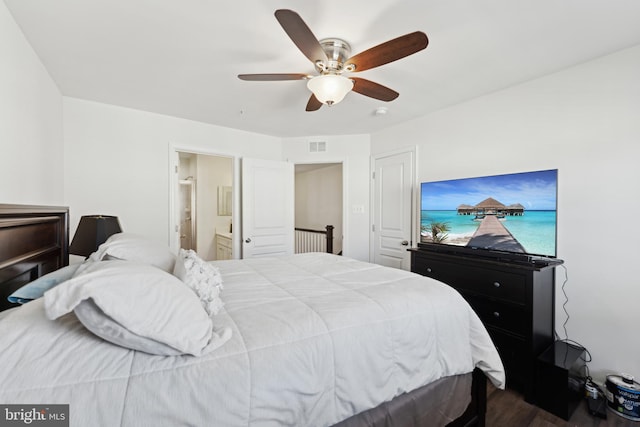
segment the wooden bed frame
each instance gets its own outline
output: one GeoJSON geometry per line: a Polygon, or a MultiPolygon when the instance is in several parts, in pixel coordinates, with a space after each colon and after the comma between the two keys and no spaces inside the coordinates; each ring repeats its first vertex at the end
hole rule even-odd
{"type": "Polygon", "coordinates": [[[17,305],[7,302],[7,297],[23,285],[43,275],[68,265],[69,261],[68,245],[69,223],[68,219],[69,211],[67,207],[36,206],[0,204],[0,312],[17,305]]]}
{"type": "Polygon", "coordinates": [[[473,380],[471,394],[471,401],[465,412],[457,419],[447,425],[447,427],[469,427],[474,426],[481,427],[485,427],[485,423],[487,403],[487,379],[483,372],[476,367],[473,372],[473,380]]]}
{"type": "MultiPolygon", "coordinates": [[[[7,300],[7,296],[23,285],[43,275],[69,264],[68,248],[69,244],[69,211],[67,207],[12,205],[0,204],[0,311],[13,307],[7,300]]],[[[476,368],[473,373],[473,381],[471,393],[471,402],[463,415],[448,425],[448,427],[479,426],[484,427],[486,408],[486,376],[476,368]]],[[[380,418],[374,419],[361,417],[358,425],[365,425],[369,427],[389,426],[389,420],[380,418]]],[[[399,405],[400,410],[411,410],[411,406],[415,407],[420,402],[409,393],[395,399],[404,398],[408,406],[399,405]]]]}

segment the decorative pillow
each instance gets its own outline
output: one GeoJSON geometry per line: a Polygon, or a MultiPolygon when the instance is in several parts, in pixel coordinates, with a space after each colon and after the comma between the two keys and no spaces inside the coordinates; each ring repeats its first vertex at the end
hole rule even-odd
{"type": "Polygon", "coordinates": [[[217,268],[203,260],[192,250],[180,249],[174,268],[173,274],[181,280],[190,288],[195,292],[208,314],[213,315],[217,314],[224,304],[219,296],[220,292],[223,288],[222,282],[222,278],[217,268]]]}
{"type": "Polygon", "coordinates": [[[167,246],[156,242],[143,236],[130,233],[118,233],[111,236],[90,256],[89,260],[96,261],[116,259],[139,262],[155,266],[167,272],[171,273],[174,267],[176,256],[167,246]]]}
{"type": "Polygon", "coordinates": [[[42,276],[18,289],[6,299],[12,303],[24,304],[35,299],[42,297],[45,292],[61,283],[70,279],[78,269],[82,263],[75,264],[72,264],[42,276]]]}
{"type": "Polygon", "coordinates": [[[104,339],[125,347],[154,354],[168,355],[183,354],[200,355],[213,337],[212,322],[196,296],[175,277],[151,265],[113,260],[90,263],[80,274],[45,293],[44,302],[47,317],[53,320],[79,307],[76,314],[85,327],[104,339]],[[92,303],[82,304],[85,300],[92,303]]]}

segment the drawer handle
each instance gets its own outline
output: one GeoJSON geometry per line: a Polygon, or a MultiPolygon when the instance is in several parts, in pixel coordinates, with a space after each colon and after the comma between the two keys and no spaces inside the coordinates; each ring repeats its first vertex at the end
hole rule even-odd
{"type": "Polygon", "coordinates": [[[432,269],[428,267],[426,270],[427,273],[431,273],[432,271],[432,269]]]}
{"type": "Polygon", "coordinates": [[[495,318],[499,318],[500,317],[500,313],[496,311],[494,313],[493,311],[493,315],[495,318]]]}
{"type": "Polygon", "coordinates": [[[495,282],[493,283],[494,287],[498,288],[502,285],[498,282],[495,282]]]}

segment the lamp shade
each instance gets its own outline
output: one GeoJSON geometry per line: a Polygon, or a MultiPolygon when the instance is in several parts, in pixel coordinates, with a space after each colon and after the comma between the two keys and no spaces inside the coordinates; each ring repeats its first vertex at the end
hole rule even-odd
{"type": "Polygon", "coordinates": [[[87,257],[97,250],[98,247],[103,243],[112,235],[122,231],[118,218],[116,216],[96,215],[89,215],[87,216],[82,216],[69,249],[69,253],[87,257]]]}
{"type": "Polygon", "coordinates": [[[325,104],[330,105],[340,102],[353,87],[353,81],[344,76],[332,74],[327,74],[314,77],[308,81],[307,86],[310,91],[312,91],[316,98],[321,102],[325,104]]]}

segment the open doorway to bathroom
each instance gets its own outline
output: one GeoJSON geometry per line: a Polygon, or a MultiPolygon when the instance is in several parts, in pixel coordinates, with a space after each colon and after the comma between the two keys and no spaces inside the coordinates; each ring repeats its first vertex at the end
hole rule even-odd
{"type": "Polygon", "coordinates": [[[178,151],[177,183],[178,187],[174,207],[176,214],[176,228],[179,238],[179,247],[186,249],[193,249],[203,260],[233,259],[232,243],[233,169],[234,159],[230,157],[178,151]]]}
{"type": "MultiPolygon", "coordinates": [[[[314,164],[295,164],[295,228],[320,231],[325,230],[327,225],[333,225],[333,247],[331,252],[335,254],[341,254],[343,247],[343,163],[316,163],[314,164]]],[[[308,249],[296,247],[296,252],[306,252],[308,249]]]]}

